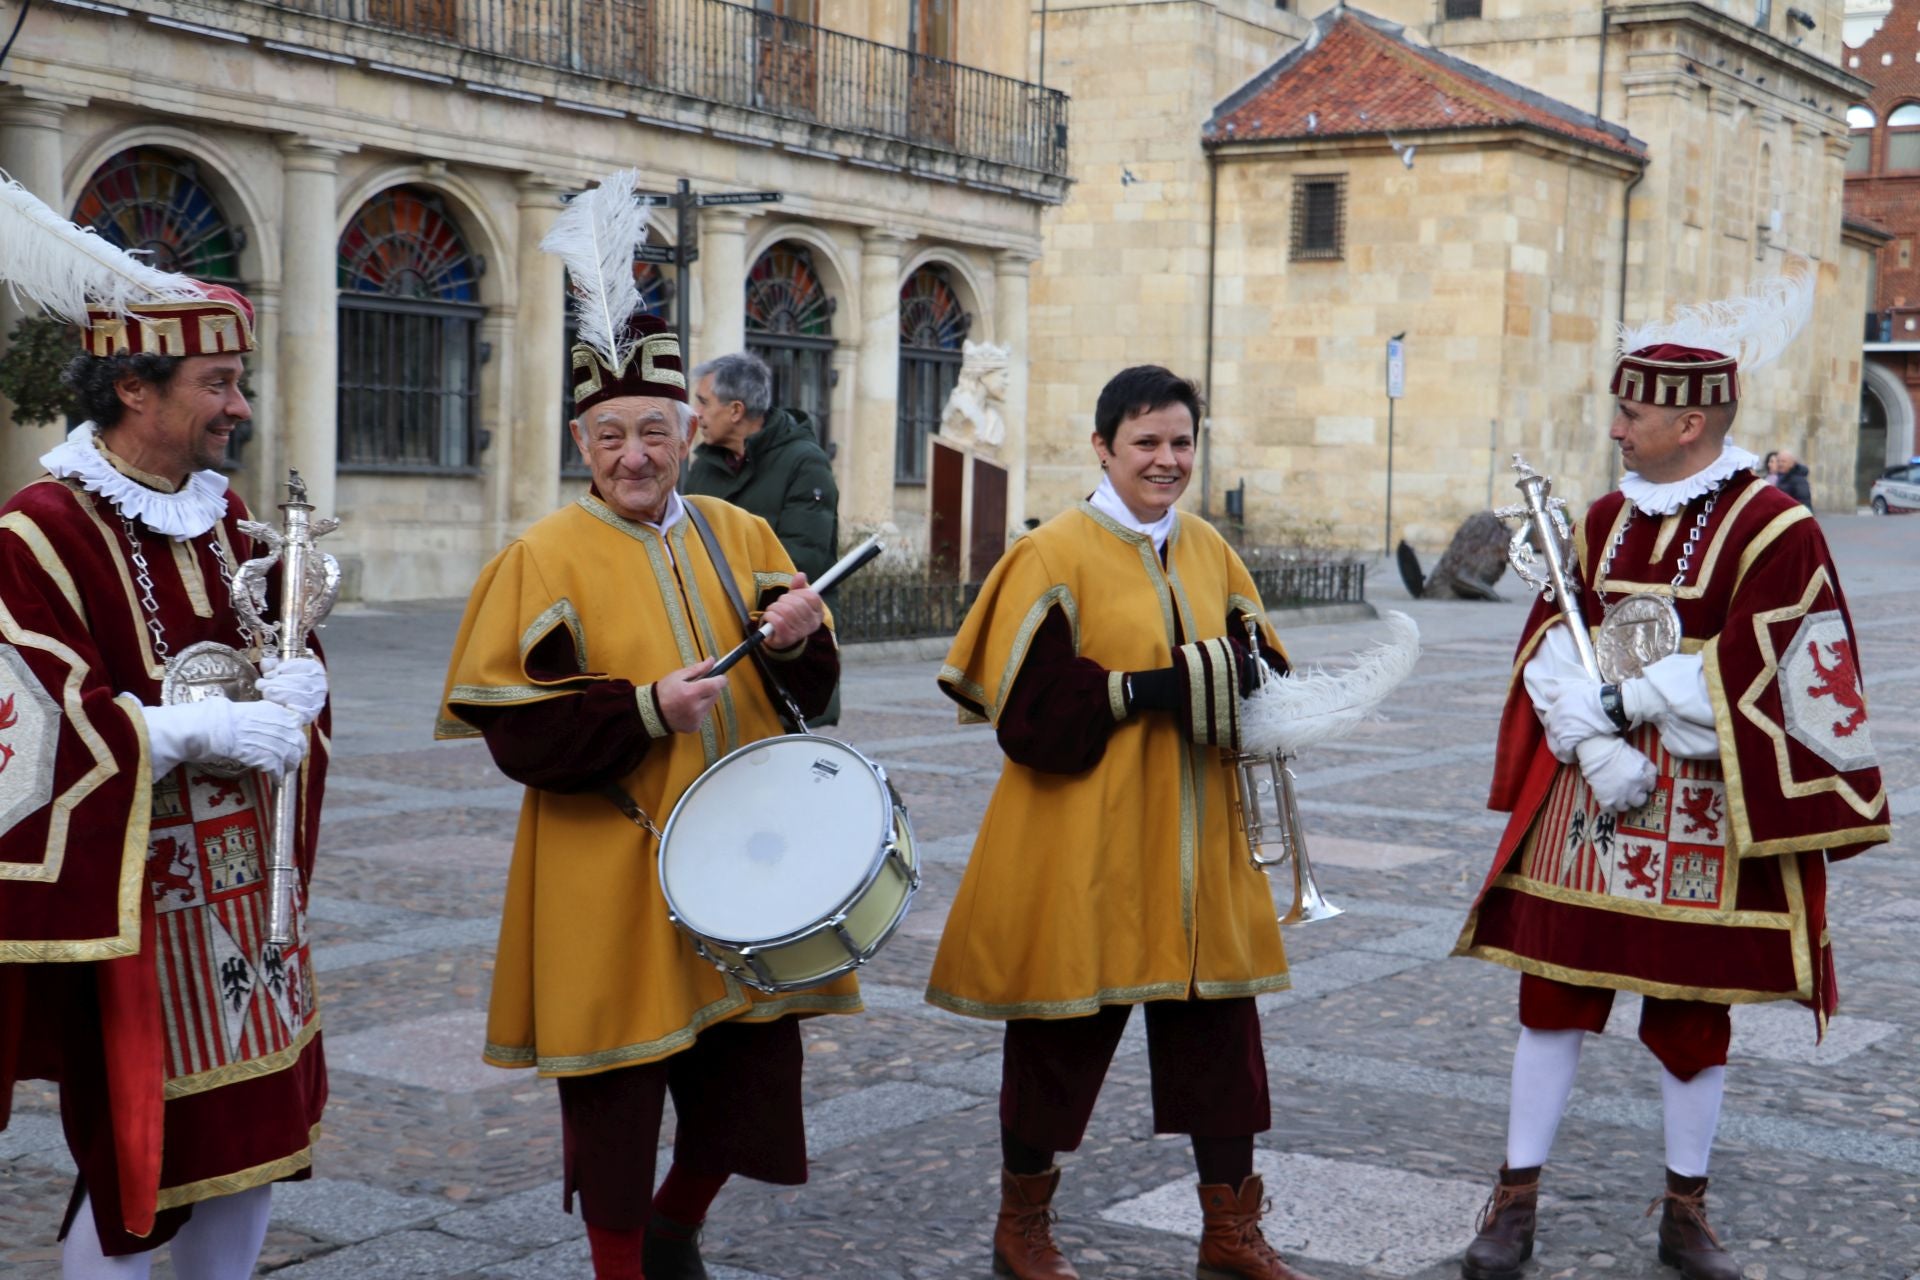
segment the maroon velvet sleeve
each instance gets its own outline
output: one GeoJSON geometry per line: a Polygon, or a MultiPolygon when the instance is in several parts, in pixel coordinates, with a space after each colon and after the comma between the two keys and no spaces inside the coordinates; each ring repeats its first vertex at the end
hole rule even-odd
{"type": "MultiPolygon", "coordinates": [[[[768,664],[789,692],[804,717],[811,719],[826,712],[841,674],[839,655],[831,630],[823,626],[809,636],[805,646],[798,654],[786,657],[768,654],[768,664]]],[[[757,606],[763,611],[787,591],[785,587],[771,587],[761,593],[757,606]]]]}
{"type": "MultiPolygon", "coordinates": [[[[638,766],[652,742],[636,704],[634,684],[624,679],[596,680],[581,690],[535,703],[498,707],[462,706],[461,715],[480,729],[498,768],[521,785],[561,793],[588,791],[625,776],[638,766]]],[[[562,626],[541,640],[527,658],[528,671],[537,679],[558,680],[578,671],[571,633],[562,626]]]]}
{"type": "Polygon", "coordinates": [[[1000,712],[995,733],[1003,752],[1015,762],[1043,772],[1067,774],[1085,771],[1099,762],[1115,724],[1109,700],[1107,669],[1074,653],[1070,624],[1061,609],[1051,608],[1034,635],[1031,645],[1000,712]]]}

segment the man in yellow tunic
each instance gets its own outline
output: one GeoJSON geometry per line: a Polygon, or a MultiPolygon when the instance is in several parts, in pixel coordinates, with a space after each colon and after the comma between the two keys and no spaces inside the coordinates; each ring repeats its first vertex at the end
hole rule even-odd
{"type": "Polygon", "coordinates": [[[1198,1271],[1203,1280],[1300,1280],[1260,1234],[1264,1188],[1252,1169],[1253,1135],[1270,1127],[1269,1100],[1255,996],[1290,985],[1269,882],[1252,863],[1236,811],[1228,753],[1236,747],[1238,698],[1260,660],[1286,670],[1247,569],[1211,525],[1173,509],[1190,476],[1200,399],[1191,382],[1145,365],[1119,373],[1099,395],[1092,443],[1105,475],[1092,497],[1019,539],[987,579],[938,679],[965,721],[990,721],[1007,758],[949,917],[926,998],[960,1015],[1006,1021],[1002,1095],[1003,1199],[994,1242],[994,1271],[1026,1280],[1069,1280],[1077,1274],[1051,1237],[1051,1201],[1060,1176],[1054,1155],[1077,1147],[1133,1004],[1145,1004],[1156,1131],[1192,1135],[1206,1225],[1198,1271]],[[1254,656],[1244,627],[1250,618],[1263,629],[1262,655],[1254,656]]]}
{"type": "Polygon", "coordinates": [[[859,1011],[854,981],[765,998],[704,962],[671,923],[658,875],[658,842],[639,820],[661,824],[686,788],[726,752],[784,730],[760,675],[744,667],[733,678],[704,675],[747,631],[719,577],[725,571],[773,631],[766,648],[804,715],[825,707],[839,664],[822,605],[763,520],[714,499],[680,499],[674,487],[693,432],[678,342],[656,317],[632,319],[615,358],[587,344],[575,348],[575,441],[593,476],[592,491],[532,527],[487,566],[473,591],[454,650],[437,737],[483,736],[500,769],[528,787],[511,867],[489,1015],[487,1061],[560,1078],[568,1205],[579,1192],[598,1277],[640,1278],[663,1280],[705,1277],[696,1232],[721,1184],[734,1172],[774,1183],[804,1183],[807,1165],[800,1102],[802,1047],[793,1015],[859,1011]],[[650,1194],[664,1097],[671,1091],[678,1120],[674,1162],[657,1196],[650,1194]],[[716,565],[687,503],[706,517],[725,563],[716,565]]]}

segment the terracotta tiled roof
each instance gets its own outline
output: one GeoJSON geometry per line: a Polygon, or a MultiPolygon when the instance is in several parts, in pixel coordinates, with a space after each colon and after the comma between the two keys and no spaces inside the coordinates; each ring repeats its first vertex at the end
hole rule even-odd
{"type": "Polygon", "coordinates": [[[1475,65],[1408,40],[1403,28],[1350,8],[1337,7],[1318,18],[1311,37],[1220,105],[1203,131],[1206,144],[1216,146],[1234,142],[1430,132],[1505,127],[1537,129],[1636,159],[1645,159],[1646,147],[1622,128],[1499,77],[1475,65]]]}

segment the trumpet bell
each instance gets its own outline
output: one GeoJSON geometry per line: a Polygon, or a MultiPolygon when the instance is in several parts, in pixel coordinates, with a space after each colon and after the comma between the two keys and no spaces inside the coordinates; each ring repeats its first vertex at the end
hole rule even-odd
{"type": "Polygon", "coordinates": [[[1279,923],[1283,926],[1327,920],[1344,914],[1343,909],[1332,904],[1320,892],[1315,882],[1308,876],[1303,881],[1293,903],[1288,912],[1279,918],[1279,923]]]}

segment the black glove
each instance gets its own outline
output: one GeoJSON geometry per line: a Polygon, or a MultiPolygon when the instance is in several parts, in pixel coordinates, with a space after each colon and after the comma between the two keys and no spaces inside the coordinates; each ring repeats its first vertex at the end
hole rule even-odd
{"type": "Polygon", "coordinates": [[[1160,669],[1126,673],[1129,713],[1142,710],[1174,711],[1180,706],[1180,684],[1176,668],[1170,666],[1160,669]]]}

